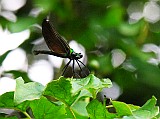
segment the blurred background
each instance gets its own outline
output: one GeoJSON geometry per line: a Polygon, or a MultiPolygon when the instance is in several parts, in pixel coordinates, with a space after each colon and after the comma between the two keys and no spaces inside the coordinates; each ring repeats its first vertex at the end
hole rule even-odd
{"type": "Polygon", "coordinates": [[[0,95],[5,92],[15,90],[15,78],[22,76],[25,82],[35,81],[45,85],[50,81],[60,76],[62,67],[67,63],[67,61],[53,56],[43,55],[33,55],[32,51],[35,49],[42,49],[46,47],[41,31],[41,24],[44,18],[50,16],[51,22],[57,30],[69,43],[72,48],[77,52],[81,52],[84,56],[81,61],[88,66],[91,72],[100,78],[110,78],[113,83],[113,87],[110,89],[104,89],[99,95],[102,100],[104,94],[109,98],[142,106],[153,94],[158,100],[158,105],[160,106],[159,96],[160,98],[160,27],[160,2],[157,0],[139,0],[135,1],[131,0],[64,0],[1,0],[0,3],[0,95]]]}

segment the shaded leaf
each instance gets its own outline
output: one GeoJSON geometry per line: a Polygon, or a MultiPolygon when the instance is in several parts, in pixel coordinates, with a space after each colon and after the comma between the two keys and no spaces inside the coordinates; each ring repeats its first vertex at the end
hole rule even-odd
{"type": "Polygon", "coordinates": [[[22,17],[24,18],[19,18],[16,23],[9,22],[11,23],[8,24],[8,26],[10,30],[10,31],[15,32],[19,32],[27,29],[32,25],[35,23],[36,23],[36,22],[35,18],[31,17],[22,17]]]}
{"type": "Polygon", "coordinates": [[[116,117],[116,115],[108,112],[105,106],[101,105],[103,104],[101,103],[97,100],[92,100],[87,106],[87,111],[89,115],[90,118],[93,119],[112,119],[116,117]]]}
{"type": "Polygon", "coordinates": [[[30,106],[31,106],[32,111],[35,118],[36,119],[62,119],[66,116],[65,113],[66,113],[64,105],[56,105],[47,100],[48,99],[44,97],[40,97],[42,98],[32,101],[30,106]]]}
{"type": "Polygon", "coordinates": [[[2,94],[0,97],[0,107],[3,108],[3,107],[6,108],[13,108],[14,106],[14,101],[13,100],[14,96],[14,92],[9,92],[2,94]]]}
{"type": "Polygon", "coordinates": [[[29,103],[30,102],[26,101],[25,102],[18,104],[20,105],[15,105],[14,102],[14,92],[8,92],[0,96],[0,107],[3,108],[13,109],[17,110],[26,111],[27,107],[28,109],[29,103]]]}

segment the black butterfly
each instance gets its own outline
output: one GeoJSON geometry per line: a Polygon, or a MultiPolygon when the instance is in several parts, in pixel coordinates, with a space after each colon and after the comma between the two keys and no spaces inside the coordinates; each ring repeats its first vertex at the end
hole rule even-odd
{"type": "MultiPolygon", "coordinates": [[[[67,68],[71,62],[72,61],[73,61],[72,70],[74,76],[76,74],[74,69],[75,61],[76,61],[82,73],[82,67],[81,69],[80,63],[85,67],[86,67],[83,62],[82,62],[78,59],[80,59],[84,56],[80,53],[78,53],[74,52],[74,50],[70,48],[69,44],[63,39],[55,29],[51,23],[50,23],[49,19],[44,19],[42,23],[42,33],[44,38],[47,45],[50,50],[51,51],[39,50],[35,50],[33,51],[35,55],[41,54],[45,54],[52,55],[63,58],[68,58],[69,60],[69,61],[63,69],[63,71],[62,75],[64,75],[64,72],[65,74],[67,68]]],[[[88,73],[89,71],[87,67],[88,73]]]]}

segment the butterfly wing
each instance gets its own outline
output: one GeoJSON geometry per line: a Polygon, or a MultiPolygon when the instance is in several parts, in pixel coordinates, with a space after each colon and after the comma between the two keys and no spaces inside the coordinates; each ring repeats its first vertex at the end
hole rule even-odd
{"type": "Polygon", "coordinates": [[[55,29],[48,19],[44,19],[42,23],[42,33],[46,43],[50,50],[56,53],[63,54],[65,55],[69,53],[68,52],[70,51],[70,48],[68,44],[59,34],[55,29]]]}

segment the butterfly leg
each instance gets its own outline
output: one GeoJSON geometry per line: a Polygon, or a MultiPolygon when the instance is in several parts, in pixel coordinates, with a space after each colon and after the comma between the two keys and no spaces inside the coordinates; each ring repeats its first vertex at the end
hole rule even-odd
{"type": "Polygon", "coordinates": [[[74,69],[75,61],[73,58],[73,63],[72,67],[73,77],[79,78],[81,77],[77,74],[79,73],[76,73],[74,69]]]}
{"type": "Polygon", "coordinates": [[[75,60],[73,59],[72,69],[73,75],[73,77],[77,75],[76,74],[74,68],[75,60]]]}
{"type": "MultiPolygon", "coordinates": [[[[79,67],[81,72],[79,73],[83,73],[83,71],[77,59],[76,61],[79,67]]],[[[84,75],[87,76],[87,75],[84,71],[84,75]]],[[[81,62],[80,61],[80,63],[81,63],[81,62]]]]}
{"type": "Polygon", "coordinates": [[[72,61],[70,60],[65,66],[62,70],[63,71],[62,76],[63,76],[70,63],[72,61]]]}
{"type": "Polygon", "coordinates": [[[79,67],[81,72],[82,72],[82,69],[77,59],[76,61],[79,67]]]}
{"type": "Polygon", "coordinates": [[[89,74],[90,72],[88,68],[84,63],[79,60],[76,61],[80,62],[84,67],[86,67],[88,71],[89,74]]]}

